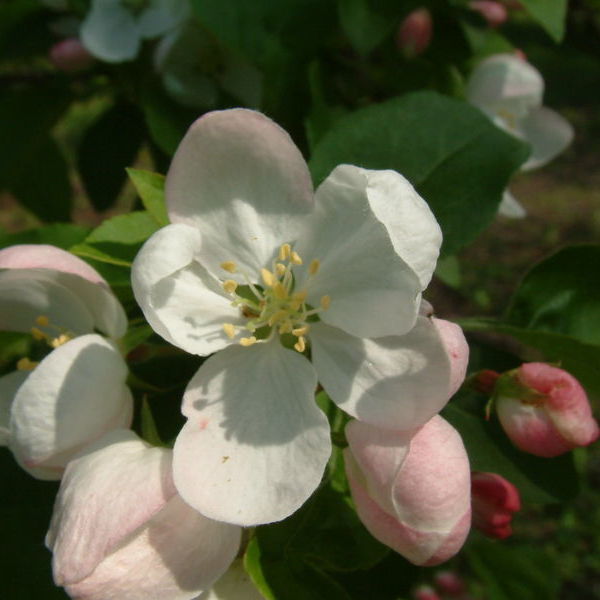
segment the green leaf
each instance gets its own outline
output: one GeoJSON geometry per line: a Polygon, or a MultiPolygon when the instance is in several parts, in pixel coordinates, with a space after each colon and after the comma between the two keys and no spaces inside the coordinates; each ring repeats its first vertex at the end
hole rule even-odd
{"type": "Polygon", "coordinates": [[[433,210],[444,234],[443,252],[450,255],[472,240],[494,217],[503,192],[511,175],[527,157],[528,149],[523,143],[501,131],[476,109],[463,102],[431,92],[416,92],[356,111],[336,121],[332,128],[317,144],[309,164],[316,184],[321,182],[337,164],[348,163],[371,169],[394,169],[409,179],[433,210]]]}
{"type": "Polygon", "coordinates": [[[33,86],[14,88],[6,87],[0,94],[0,139],[11,141],[0,146],[0,188],[8,189],[29,209],[44,220],[68,220],[70,215],[71,193],[66,164],[61,152],[50,135],[50,130],[67,107],[70,100],[69,90],[61,82],[44,83],[33,86]]]}
{"type": "Polygon", "coordinates": [[[159,227],[154,218],[147,211],[136,211],[123,215],[119,215],[105,221],[88,236],[83,243],[75,245],[70,249],[73,253],[83,257],[93,259],[111,264],[130,267],[141,246],[159,227]]]}
{"type": "Polygon", "coordinates": [[[141,200],[148,213],[155,219],[160,226],[166,226],[169,222],[165,201],[164,190],[165,177],[160,174],[142,170],[128,168],[127,173],[132,181],[141,200]]]}
{"type": "Polygon", "coordinates": [[[17,244],[50,244],[61,248],[67,250],[72,246],[84,240],[90,232],[91,228],[69,223],[58,223],[15,233],[11,233],[0,231],[0,248],[17,244]]]}
{"type": "Polygon", "coordinates": [[[78,169],[86,191],[94,207],[100,211],[105,210],[113,205],[126,180],[125,168],[133,162],[141,146],[145,132],[144,122],[139,109],[135,106],[128,103],[119,103],[110,107],[86,130],[78,150],[78,169]]]}
{"type": "Polygon", "coordinates": [[[127,354],[152,336],[154,332],[150,325],[145,324],[138,326],[130,326],[124,337],[121,339],[120,343],[123,353],[127,354]]]}
{"type": "Polygon", "coordinates": [[[165,446],[164,442],[160,438],[152,412],[146,398],[142,399],[141,418],[141,435],[143,439],[154,446],[165,446]]]}
{"type": "Polygon", "coordinates": [[[522,4],[527,11],[549,34],[556,42],[560,42],[564,35],[564,30],[567,8],[567,0],[521,0],[522,4]]]}
{"type": "Polygon", "coordinates": [[[396,24],[388,19],[374,12],[366,0],[338,0],[337,3],[340,22],[345,33],[358,53],[363,56],[367,55],[380,43],[396,24]]]}
{"type": "Polygon", "coordinates": [[[556,333],[524,329],[494,321],[473,319],[460,321],[461,327],[466,331],[475,331],[492,332],[511,336],[526,346],[539,351],[533,355],[524,349],[521,358],[529,361],[542,360],[556,363],[578,379],[593,399],[600,400],[600,346],[581,342],[575,338],[556,333]]]}
{"type": "Polygon", "coordinates": [[[467,546],[465,554],[470,567],[484,585],[487,600],[551,600],[557,599],[560,585],[560,570],[551,555],[542,548],[524,544],[520,545],[483,539],[467,546]]]}
{"type": "Polygon", "coordinates": [[[450,287],[456,289],[460,288],[462,278],[461,275],[460,264],[458,260],[455,256],[448,256],[439,260],[438,260],[435,271],[435,276],[439,278],[444,283],[450,287]]]}
{"type": "Polygon", "coordinates": [[[574,467],[572,456],[568,454],[552,459],[539,458],[521,451],[512,445],[495,418],[487,422],[484,417],[485,400],[482,396],[479,414],[472,412],[461,405],[460,395],[445,407],[442,414],[460,433],[468,453],[472,470],[499,473],[513,483],[519,490],[524,501],[531,503],[547,503],[560,502],[574,497],[578,491],[578,477],[574,467]]]}
{"type": "Polygon", "coordinates": [[[533,267],[525,277],[511,301],[507,317],[508,323],[522,328],[568,335],[580,341],[600,346],[600,266],[600,245],[582,245],[565,248],[533,267]]]}

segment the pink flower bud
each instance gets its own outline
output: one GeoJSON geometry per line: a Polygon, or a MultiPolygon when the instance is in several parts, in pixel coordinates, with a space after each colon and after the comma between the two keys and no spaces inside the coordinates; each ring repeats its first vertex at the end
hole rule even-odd
{"type": "Polygon", "coordinates": [[[431,41],[433,28],[431,14],[426,8],[420,8],[413,11],[404,19],[400,25],[396,35],[396,43],[398,48],[404,53],[406,57],[411,58],[422,54],[427,48],[431,41]]]}
{"type": "Polygon", "coordinates": [[[422,427],[409,431],[386,430],[357,421],[351,421],[345,429],[349,445],[345,452],[346,471],[358,515],[371,534],[415,564],[428,566],[438,564],[450,558],[461,548],[470,528],[471,513],[470,504],[470,476],[468,458],[459,433],[440,416],[435,416],[422,427]]]}
{"type": "Polygon", "coordinates": [[[441,600],[440,596],[436,592],[431,586],[426,585],[422,585],[414,590],[413,595],[413,600],[441,600]]]}
{"type": "Polygon", "coordinates": [[[464,381],[469,357],[469,347],[464,336],[462,329],[455,323],[441,319],[432,318],[432,321],[438,331],[449,357],[451,366],[450,383],[450,389],[449,398],[456,393],[464,381]]]}
{"type": "Polygon", "coordinates": [[[445,595],[453,597],[462,595],[466,590],[465,584],[462,578],[456,573],[452,571],[439,571],[434,576],[434,582],[439,591],[445,595]]]}
{"type": "Polygon", "coordinates": [[[94,58],[77,38],[67,38],[53,45],[49,52],[50,61],[54,64],[56,68],[65,72],[77,72],[89,68],[94,61],[94,58]]]}
{"type": "Polygon", "coordinates": [[[574,377],[562,369],[543,363],[525,363],[515,370],[504,374],[498,381],[496,392],[495,403],[498,416],[505,431],[513,443],[522,450],[538,456],[551,457],[559,455],[579,446],[585,446],[597,440],[600,434],[597,422],[593,417],[585,391],[574,377]]]}
{"type": "Polygon", "coordinates": [[[470,384],[475,391],[485,395],[492,396],[494,392],[496,384],[500,374],[495,371],[489,369],[485,369],[476,373],[470,381],[470,384]]]}
{"type": "Polygon", "coordinates": [[[496,473],[473,472],[471,476],[472,494],[473,525],[487,536],[499,539],[503,539],[512,535],[511,521],[514,513],[520,510],[520,497],[517,488],[510,482],[496,473]]]}
{"type": "Polygon", "coordinates": [[[498,2],[491,0],[474,0],[469,3],[469,7],[473,10],[480,13],[481,15],[487,22],[490,27],[497,27],[506,22],[508,15],[506,7],[498,2]]]}

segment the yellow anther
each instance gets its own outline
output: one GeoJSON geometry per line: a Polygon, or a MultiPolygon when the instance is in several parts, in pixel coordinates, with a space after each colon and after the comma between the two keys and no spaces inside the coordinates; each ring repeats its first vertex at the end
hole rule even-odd
{"type": "Polygon", "coordinates": [[[290,307],[295,311],[299,310],[302,305],[305,301],[307,296],[307,292],[303,290],[304,291],[293,293],[290,303],[290,307]]]}
{"type": "Polygon", "coordinates": [[[281,283],[277,281],[274,285],[273,288],[274,293],[276,298],[283,300],[287,298],[288,297],[288,293],[286,289],[281,283]]]}
{"type": "Polygon", "coordinates": [[[234,293],[238,286],[237,282],[233,280],[229,279],[230,280],[225,280],[222,285],[223,289],[228,293],[230,294],[234,293]]]}
{"type": "Polygon", "coordinates": [[[329,295],[325,295],[321,297],[320,302],[322,309],[326,310],[330,307],[331,301],[331,299],[329,295]]]}
{"type": "Polygon", "coordinates": [[[279,328],[279,333],[282,334],[289,333],[292,331],[293,327],[292,322],[288,319],[281,324],[279,328]]]}
{"type": "Polygon", "coordinates": [[[66,334],[61,334],[61,335],[49,341],[50,346],[54,348],[57,348],[61,346],[72,339],[71,338],[70,336],[66,334]]]}
{"type": "Polygon", "coordinates": [[[23,371],[32,371],[39,363],[40,362],[35,362],[26,357],[24,357],[19,360],[16,365],[18,370],[23,371]]]}
{"type": "Polygon", "coordinates": [[[35,327],[32,327],[30,331],[31,331],[31,333],[34,338],[35,339],[39,341],[48,339],[48,335],[43,332],[39,329],[35,327]]]}
{"type": "Polygon", "coordinates": [[[298,339],[298,340],[295,345],[294,343],[294,348],[299,352],[304,352],[304,351],[306,347],[305,342],[305,338],[301,335],[298,339]]]}
{"type": "Polygon", "coordinates": [[[275,313],[269,318],[268,323],[269,326],[273,326],[276,323],[287,317],[288,313],[284,310],[280,310],[275,313]]]}
{"type": "Polygon", "coordinates": [[[250,336],[252,337],[247,337],[241,338],[239,342],[241,346],[247,347],[252,345],[256,343],[258,339],[254,336],[250,336]]]}
{"type": "Polygon", "coordinates": [[[302,265],[303,261],[299,254],[297,252],[293,251],[291,254],[291,258],[290,259],[293,264],[298,265],[302,265]]]}
{"type": "Polygon", "coordinates": [[[237,270],[237,266],[235,262],[231,261],[225,261],[220,264],[221,268],[231,273],[235,273],[237,270]]]}
{"type": "Polygon", "coordinates": [[[235,336],[236,332],[235,327],[233,324],[229,323],[224,323],[222,327],[224,331],[228,338],[233,339],[235,336]]]}
{"type": "Polygon", "coordinates": [[[275,270],[278,277],[281,277],[285,274],[287,270],[286,266],[281,263],[277,263],[275,267],[275,270]]]}
{"type": "Polygon", "coordinates": [[[40,326],[45,327],[49,326],[49,320],[47,316],[41,315],[36,318],[35,322],[40,326]]]}
{"type": "Polygon", "coordinates": [[[267,287],[271,287],[275,284],[276,280],[276,279],[272,272],[262,267],[261,271],[261,275],[264,283],[267,287]]]}
{"type": "Polygon", "coordinates": [[[309,325],[304,325],[304,326],[297,328],[293,329],[291,333],[296,336],[302,336],[306,335],[309,329],[309,325]]]}
{"type": "Polygon", "coordinates": [[[281,245],[279,252],[279,260],[285,260],[290,258],[291,254],[291,248],[290,244],[286,243],[285,243],[281,245]]]}
{"type": "Polygon", "coordinates": [[[309,267],[309,271],[310,275],[315,275],[318,271],[320,267],[320,261],[317,259],[313,259],[309,267]]]}

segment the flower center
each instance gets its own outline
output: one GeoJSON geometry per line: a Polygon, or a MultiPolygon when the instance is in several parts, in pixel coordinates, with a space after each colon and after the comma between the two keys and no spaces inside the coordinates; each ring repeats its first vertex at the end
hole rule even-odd
{"type": "Polygon", "coordinates": [[[517,118],[512,112],[505,108],[500,108],[496,110],[497,116],[503,121],[510,130],[515,131],[517,130],[517,118]]]}
{"type": "MultiPolygon", "coordinates": [[[[43,341],[50,347],[55,349],[69,341],[75,337],[71,332],[61,327],[51,324],[48,317],[41,315],[36,318],[35,322],[37,326],[33,326],[30,330],[32,337],[37,341],[43,341]],[[44,331],[40,327],[53,331],[53,335],[44,331]]],[[[24,371],[32,371],[38,365],[40,361],[33,361],[27,357],[23,357],[17,363],[17,369],[24,371]]]]}
{"type": "MultiPolygon", "coordinates": [[[[238,333],[238,329],[245,329],[253,335],[239,338],[239,343],[243,346],[250,346],[256,343],[270,340],[276,331],[281,335],[290,334],[296,338],[293,347],[301,354],[306,348],[306,336],[310,327],[309,321],[311,317],[328,308],[330,304],[330,297],[325,295],[320,298],[320,307],[314,308],[306,303],[307,289],[294,290],[293,267],[304,264],[302,258],[292,248],[287,242],[279,248],[278,260],[273,261],[271,270],[261,268],[262,286],[254,286],[246,274],[240,271],[248,286],[239,286],[236,281],[229,279],[222,282],[223,289],[232,297],[232,305],[239,307],[243,315],[249,319],[243,328],[227,323],[222,325],[227,336],[232,340],[238,333]]],[[[309,279],[318,273],[320,261],[315,258],[308,267],[309,279]]],[[[230,273],[239,272],[235,262],[228,261],[221,264],[222,269],[230,273]]]]}

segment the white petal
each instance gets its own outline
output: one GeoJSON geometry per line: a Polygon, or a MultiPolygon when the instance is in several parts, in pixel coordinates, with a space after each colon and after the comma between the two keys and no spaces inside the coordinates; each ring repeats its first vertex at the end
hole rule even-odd
{"type": "Polygon", "coordinates": [[[400,174],[391,170],[361,170],[368,179],[367,194],[370,206],[377,219],[385,225],[395,250],[398,254],[413,270],[419,278],[422,290],[426,288],[430,281],[435,268],[442,240],[442,232],[434,216],[426,202],[421,198],[410,183],[400,174]]]}
{"type": "Polygon", "coordinates": [[[451,366],[442,341],[434,325],[426,317],[419,317],[414,328],[405,336],[392,336],[375,339],[360,339],[321,323],[313,325],[311,332],[312,356],[319,380],[333,401],[343,410],[360,420],[380,427],[404,430],[420,426],[438,412],[449,401],[451,389],[451,366]]]}
{"type": "MultiPolygon", "coordinates": [[[[65,329],[74,334],[88,333],[95,328],[113,338],[122,337],[127,329],[127,319],[124,310],[110,289],[91,282],[78,275],[49,269],[9,269],[0,273],[0,329],[16,331],[29,331],[32,326],[36,326],[35,319],[40,316],[47,316],[51,324],[65,329]]],[[[57,335],[56,329],[40,327],[53,337],[57,335]]]]}
{"type": "Polygon", "coordinates": [[[503,216],[510,218],[515,218],[519,219],[525,217],[527,213],[523,207],[507,188],[505,189],[498,209],[498,213],[503,216]]]}
{"type": "Polygon", "coordinates": [[[250,347],[232,346],[208,359],[191,381],[185,393],[182,410],[188,420],[177,439],[174,450],[174,480],[180,494],[190,505],[211,518],[247,526],[281,520],[299,508],[319,484],[331,450],[327,419],[314,402],[316,376],[310,363],[299,353],[282,348],[277,341],[250,347]]]}
{"type": "Polygon", "coordinates": [[[493,117],[500,111],[506,111],[517,119],[526,115],[532,107],[541,105],[544,87],[544,82],[539,72],[529,63],[511,54],[498,54],[490,57],[479,63],[471,75],[467,87],[467,95],[468,101],[486,112],[493,117]]]}
{"type": "Polygon", "coordinates": [[[544,107],[539,107],[530,111],[525,119],[521,120],[519,124],[524,138],[531,144],[532,150],[531,154],[521,169],[525,171],[531,170],[544,165],[561,153],[573,141],[574,131],[570,123],[559,114],[552,110],[544,107]]]}
{"type": "Polygon", "coordinates": [[[303,225],[302,234],[296,247],[305,262],[304,269],[298,271],[297,284],[301,289],[306,279],[306,268],[313,258],[320,261],[320,270],[308,283],[308,302],[317,307],[321,296],[328,295],[331,299],[330,308],[319,315],[323,321],[358,337],[376,337],[393,334],[403,334],[414,325],[420,302],[421,283],[413,270],[395,251],[389,233],[370,208],[367,187],[369,183],[365,172],[355,167],[343,165],[336,168],[317,190],[315,211],[303,225]]]}
{"type": "Polygon", "coordinates": [[[208,113],[193,124],[179,146],[167,175],[166,192],[169,215],[172,222],[189,224],[200,230],[203,239],[202,262],[212,273],[219,274],[219,264],[225,261],[234,261],[253,275],[271,262],[281,243],[294,241],[298,218],[310,211],[313,203],[311,179],[305,161],[287,133],[272,121],[260,113],[244,109],[233,109],[208,113]]]}
{"type": "Polygon", "coordinates": [[[205,355],[217,351],[232,342],[223,331],[223,323],[241,324],[245,321],[238,308],[231,307],[231,301],[215,279],[195,260],[201,249],[201,235],[194,229],[185,225],[178,224],[168,226],[155,233],[145,244],[137,255],[132,268],[132,282],[134,293],[148,321],[155,331],[171,343],[191,353],[205,355]]]}
{"type": "Polygon", "coordinates": [[[46,542],[54,552],[54,580],[59,586],[78,581],[89,575],[106,555],[114,550],[120,543],[161,509],[176,493],[170,476],[171,451],[161,448],[151,448],[130,431],[118,429],[110,432],[86,448],[85,453],[71,461],[66,470],[56,502],[53,516],[46,542]]]}
{"type": "Polygon", "coordinates": [[[241,559],[236,559],[224,575],[218,580],[210,591],[200,597],[198,600],[265,600],[254,585],[245,570],[241,559]]]}
{"type": "Polygon", "coordinates": [[[80,30],[81,40],[85,47],[95,56],[107,62],[120,62],[134,59],[138,52],[140,45],[140,30],[137,21],[131,12],[123,6],[121,0],[94,0],[90,12],[86,15],[80,30]]]}
{"type": "MultiPolygon", "coordinates": [[[[84,445],[96,439],[118,423],[122,423],[129,412],[132,401],[131,395],[124,384],[127,373],[127,367],[115,346],[99,335],[89,334],[74,339],[53,351],[32,371],[17,393],[12,407],[10,425],[10,446],[17,460],[25,468],[40,467],[61,468],[84,445]]],[[[54,478],[61,478],[59,469],[54,478]]]]}
{"type": "Polygon", "coordinates": [[[51,245],[41,244],[23,244],[8,247],[0,250],[0,269],[50,269],[81,276],[93,283],[109,286],[102,276],[86,262],[71,253],[51,245]]]}
{"type": "Polygon", "coordinates": [[[17,370],[0,377],[0,446],[4,446],[8,444],[10,435],[9,430],[10,413],[14,398],[19,388],[29,375],[29,371],[21,371],[17,370]]]}

